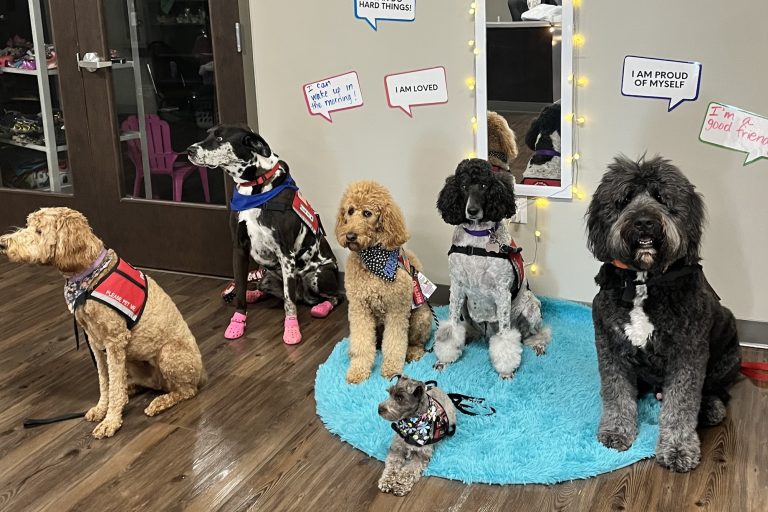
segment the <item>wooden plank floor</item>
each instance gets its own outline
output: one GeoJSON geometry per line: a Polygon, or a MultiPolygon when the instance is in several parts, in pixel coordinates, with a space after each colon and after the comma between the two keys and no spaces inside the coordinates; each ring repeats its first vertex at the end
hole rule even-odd
{"type": "MultiPolygon", "coordinates": [[[[768,503],[768,392],[743,379],[736,385],[728,420],[722,426],[702,431],[703,450],[701,467],[689,475],[672,474],[648,460],[600,477],[552,486],[470,486],[437,478],[424,478],[406,499],[380,493],[375,486],[383,466],[329,434],[315,415],[313,388],[316,367],[327,358],[335,342],[347,334],[346,309],[336,311],[327,320],[311,320],[305,307],[300,311],[305,340],[299,347],[287,347],[281,342],[282,306],[274,299],[251,309],[247,339],[226,344],[221,333],[232,311],[217,298],[223,281],[161,273],[152,273],[176,301],[198,338],[211,380],[199,397],[153,419],[141,413],[151,398],[147,393],[134,398],[126,408],[123,428],[110,440],[95,440],[89,435],[93,424],[75,420],[29,430],[22,429],[22,419],[86,410],[97,401],[97,380],[86,350],[74,351],[72,320],[62,300],[62,280],[53,270],[0,264],[0,511],[82,511],[251,510],[383,511],[622,510],[656,510],[767,511],[768,503]]],[[[750,359],[766,359],[766,351],[746,351],[750,359]]]]}

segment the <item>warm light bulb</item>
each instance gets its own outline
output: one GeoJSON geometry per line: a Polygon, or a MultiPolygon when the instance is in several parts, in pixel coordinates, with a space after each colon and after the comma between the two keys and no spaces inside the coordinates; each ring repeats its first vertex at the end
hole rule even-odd
{"type": "Polygon", "coordinates": [[[578,48],[582,47],[585,43],[585,39],[584,35],[583,35],[579,33],[573,35],[573,42],[574,46],[578,48]]]}
{"type": "Polygon", "coordinates": [[[573,74],[569,74],[567,78],[567,80],[569,83],[573,82],[574,76],[573,74]]]}
{"type": "Polygon", "coordinates": [[[467,155],[467,158],[475,158],[477,155],[478,154],[474,151],[470,151],[467,155]]]}
{"type": "Polygon", "coordinates": [[[588,78],[585,76],[579,76],[577,80],[577,85],[581,87],[582,87],[586,86],[589,82],[588,78]]]}
{"type": "Polygon", "coordinates": [[[472,9],[476,9],[477,5],[476,2],[472,2],[470,5],[471,10],[472,9]]]}
{"type": "Polygon", "coordinates": [[[573,7],[580,7],[582,4],[582,0],[573,0],[572,3],[573,7]]]}
{"type": "Polygon", "coordinates": [[[474,8],[470,8],[468,12],[469,12],[470,15],[474,15],[475,14],[475,10],[474,8]]]}
{"type": "Polygon", "coordinates": [[[574,113],[568,113],[565,115],[565,119],[568,123],[569,122],[573,121],[574,117],[574,113]]]}
{"type": "Polygon", "coordinates": [[[479,48],[475,47],[473,52],[475,55],[479,55],[480,51],[479,48]]]}
{"type": "Polygon", "coordinates": [[[554,33],[555,29],[554,27],[550,27],[549,30],[550,33],[554,33]]]}
{"type": "Polygon", "coordinates": [[[541,231],[537,230],[534,233],[534,235],[538,238],[540,238],[542,234],[541,231]]]}
{"type": "Polygon", "coordinates": [[[580,159],[580,155],[577,151],[577,153],[574,153],[572,157],[573,157],[573,160],[578,160],[580,159]]]}
{"type": "Polygon", "coordinates": [[[576,195],[577,199],[581,200],[585,199],[586,195],[586,194],[580,191],[576,193],[576,195]]]}
{"type": "Polygon", "coordinates": [[[585,124],[586,120],[587,119],[583,116],[580,116],[576,118],[576,122],[578,125],[582,125],[585,124]]]}
{"type": "Polygon", "coordinates": [[[577,194],[579,190],[578,189],[576,185],[572,185],[572,190],[574,194],[577,194]]]}
{"type": "Polygon", "coordinates": [[[548,199],[547,199],[543,197],[538,197],[540,198],[536,198],[535,203],[536,206],[540,208],[546,207],[549,203],[548,199]]]}
{"type": "Polygon", "coordinates": [[[465,83],[469,90],[474,90],[476,83],[476,81],[474,77],[468,77],[465,81],[465,83]]]}
{"type": "Polygon", "coordinates": [[[538,265],[534,263],[530,265],[530,271],[534,274],[536,274],[538,271],[538,265]]]}
{"type": "Polygon", "coordinates": [[[472,47],[475,45],[475,41],[473,40],[469,40],[468,43],[469,46],[472,47]]]}

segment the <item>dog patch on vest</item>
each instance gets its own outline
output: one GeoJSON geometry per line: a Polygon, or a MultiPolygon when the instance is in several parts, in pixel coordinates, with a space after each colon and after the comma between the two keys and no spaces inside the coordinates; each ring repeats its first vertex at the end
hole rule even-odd
{"type": "Polygon", "coordinates": [[[319,217],[317,213],[303,195],[297,190],[294,196],[292,204],[293,210],[299,217],[316,236],[322,231],[322,227],[320,224],[319,217]]]}
{"type": "Polygon", "coordinates": [[[120,314],[125,317],[129,329],[133,328],[140,319],[147,301],[147,281],[145,275],[140,271],[136,269],[122,259],[118,259],[118,263],[112,269],[90,292],[84,295],[84,300],[92,299],[102,303],[112,308],[120,314]]]}

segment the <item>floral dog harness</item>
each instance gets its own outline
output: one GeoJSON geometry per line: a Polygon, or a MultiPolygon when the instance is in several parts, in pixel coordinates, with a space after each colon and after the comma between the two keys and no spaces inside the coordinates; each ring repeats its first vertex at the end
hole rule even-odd
{"type": "Polygon", "coordinates": [[[419,447],[435,443],[447,436],[452,436],[455,432],[455,425],[450,425],[448,419],[445,409],[435,398],[427,394],[428,402],[427,410],[423,415],[401,419],[391,424],[393,430],[408,444],[419,447]]]}

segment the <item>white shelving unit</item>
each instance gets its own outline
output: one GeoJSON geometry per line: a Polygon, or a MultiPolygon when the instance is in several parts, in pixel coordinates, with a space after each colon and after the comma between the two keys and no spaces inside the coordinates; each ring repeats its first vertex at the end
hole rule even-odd
{"type": "MultiPolygon", "coordinates": [[[[59,76],[58,68],[48,69],[45,63],[45,44],[43,25],[44,21],[41,10],[41,0],[28,0],[30,18],[37,69],[30,70],[7,67],[0,67],[0,80],[3,74],[13,74],[37,77],[41,118],[43,122],[44,145],[19,142],[5,138],[0,138],[0,143],[42,152],[46,154],[49,177],[49,192],[71,192],[71,185],[62,186],[58,163],[58,154],[68,150],[67,145],[55,145],[55,130],[49,76],[59,76]]],[[[124,63],[113,63],[111,68],[116,70],[132,69],[136,86],[136,94],[138,114],[139,119],[144,119],[144,105],[140,66],[134,66],[134,62],[139,62],[139,55],[136,31],[137,27],[134,0],[127,0],[130,18],[131,45],[133,50],[133,59],[124,63]]],[[[140,139],[145,172],[145,189],[146,197],[152,197],[145,129],[144,123],[140,122],[140,131],[120,134],[120,141],[140,139]]]]}

